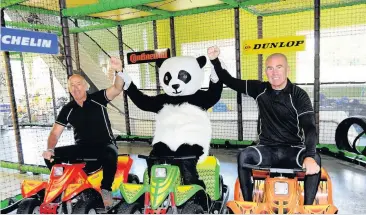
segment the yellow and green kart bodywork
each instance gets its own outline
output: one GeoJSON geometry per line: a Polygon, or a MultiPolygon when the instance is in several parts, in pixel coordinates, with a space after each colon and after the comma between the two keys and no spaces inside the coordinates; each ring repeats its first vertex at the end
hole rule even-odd
{"type": "Polygon", "coordinates": [[[208,156],[204,162],[198,164],[197,167],[200,179],[203,180],[206,186],[206,191],[200,185],[182,185],[180,171],[178,166],[164,164],[160,165],[154,165],[151,170],[151,184],[149,181],[147,171],[145,171],[143,184],[139,184],[121,183],[120,189],[123,197],[127,203],[131,204],[135,202],[143,195],[148,195],[149,201],[149,207],[154,210],[158,209],[164,202],[168,198],[170,193],[173,193],[175,204],[176,206],[180,206],[185,203],[198,192],[201,191],[205,192],[212,201],[216,201],[220,199],[222,191],[220,180],[220,165],[218,160],[213,156],[208,156]],[[156,169],[166,168],[166,177],[158,177],[156,174],[156,169]]]}

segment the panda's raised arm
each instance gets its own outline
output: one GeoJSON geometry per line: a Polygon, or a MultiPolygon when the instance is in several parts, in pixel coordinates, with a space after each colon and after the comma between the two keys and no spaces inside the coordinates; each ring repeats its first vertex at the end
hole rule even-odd
{"type": "Polygon", "coordinates": [[[224,67],[225,67],[219,59],[220,58],[215,58],[217,59],[211,60],[212,65],[213,65],[219,79],[228,87],[240,93],[243,93],[249,96],[256,98],[257,95],[258,97],[261,82],[257,80],[243,80],[232,77],[229,73],[224,67]]]}
{"type": "Polygon", "coordinates": [[[144,111],[148,111],[156,113],[160,111],[163,107],[163,106],[157,96],[149,96],[143,93],[139,90],[137,89],[136,85],[132,82],[128,89],[125,91],[135,105],[139,108],[144,111]]]}
{"type": "Polygon", "coordinates": [[[212,107],[220,100],[223,88],[223,84],[222,81],[218,80],[212,80],[212,77],[209,84],[209,87],[207,91],[202,91],[202,95],[203,95],[201,99],[202,105],[200,105],[206,109],[208,109],[212,107]]]}
{"type": "Polygon", "coordinates": [[[158,96],[149,96],[141,92],[133,82],[129,75],[125,72],[124,71],[121,75],[125,83],[124,87],[124,91],[138,108],[144,111],[148,111],[156,113],[160,111],[163,107],[163,105],[157,97],[158,96]]]}

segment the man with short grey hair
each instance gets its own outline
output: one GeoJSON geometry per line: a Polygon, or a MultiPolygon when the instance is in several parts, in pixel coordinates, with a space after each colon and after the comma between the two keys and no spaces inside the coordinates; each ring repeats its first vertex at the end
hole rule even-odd
{"type": "Polygon", "coordinates": [[[316,152],[316,131],[314,111],[309,97],[305,91],[299,87],[291,83],[288,77],[290,71],[286,56],[280,53],[275,53],[269,56],[266,60],[266,66],[265,71],[269,82],[264,82],[256,80],[241,80],[232,77],[225,68],[225,65],[217,58],[220,51],[218,47],[209,47],[209,57],[220,80],[230,88],[238,92],[243,93],[255,99],[257,103],[259,111],[259,129],[258,133],[259,143],[255,146],[250,146],[241,151],[238,156],[238,174],[242,193],[245,201],[252,201],[253,187],[251,170],[242,166],[248,164],[260,166],[268,166],[280,168],[297,168],[302,167],[306,169],[305,184],[305,193],[304,204],[309,205],[313,204],[317,192],[321,174],[320,171],[321,161],[320,157],[316,152]]]}
{"type": "MultiPolygon", "coordinates": [[[[123,88],[124,83],[121,77],[116,74],[114,83],[111,87],[89,94],[87,93],[88,85],[85,79],[81,75],[75,74],[69,77],[68,82],[69,91],[74,99],[64,106],[61,110],[53,126],[48,139],[47,150],[42,154],[48,167],[52,169],[52,156],[67,157],[71,160],[77,158],[97,158],[100,165],[103,169],[103,178],[101,184],[101,191],[104,204],[107,208],[113,204],[111,189],[115,174],[117,169],[118,151],[112,131],[110,122],[106,108],[107,104],[121,93],[123,88]],[[59,138],[67,124],[71,124],[74,130],[74,136],[76,145],[65,146],[55,148],[59,138]]],[[[110,63],[112,73],[122,72],[122,60],[112,57],[110,63]]],[[[87,163],[86,169],[93,168],[94,163],[87,163]]]]}

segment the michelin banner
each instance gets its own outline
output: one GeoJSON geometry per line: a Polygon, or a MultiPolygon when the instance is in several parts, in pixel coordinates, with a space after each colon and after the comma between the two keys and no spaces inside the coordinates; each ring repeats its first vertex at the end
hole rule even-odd
{"type": "Polygon", "coordinates": [[[40,32],[30,31],[1,27],[1,33],[0,31],[1,41],[1,46],[0,50],[3,51],[29,52],[36,53],[52,54],[56,54],[59,52],[58,47],[58,38],[56,34],[44,33],[40,32]]]}
{"type": "Polygon", "coordinates": [[[244,40],[244,54],[265,54],[278,52],[282,53],[283,52],[300,51],[304,51],[305,49],[305,36],[292,36],[288,37],[268,38],[262,39],[248,40],[244,40]]]}

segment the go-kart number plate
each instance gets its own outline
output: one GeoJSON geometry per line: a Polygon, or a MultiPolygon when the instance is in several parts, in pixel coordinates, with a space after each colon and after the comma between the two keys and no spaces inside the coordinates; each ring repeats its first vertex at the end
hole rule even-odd
{"type": "Polygon", "coordinates": [[[288,183],[281,182],[277,182],[275,183],[275,187],[274,189],[275,195],[287,195],[288,193],[288,183]]]}

